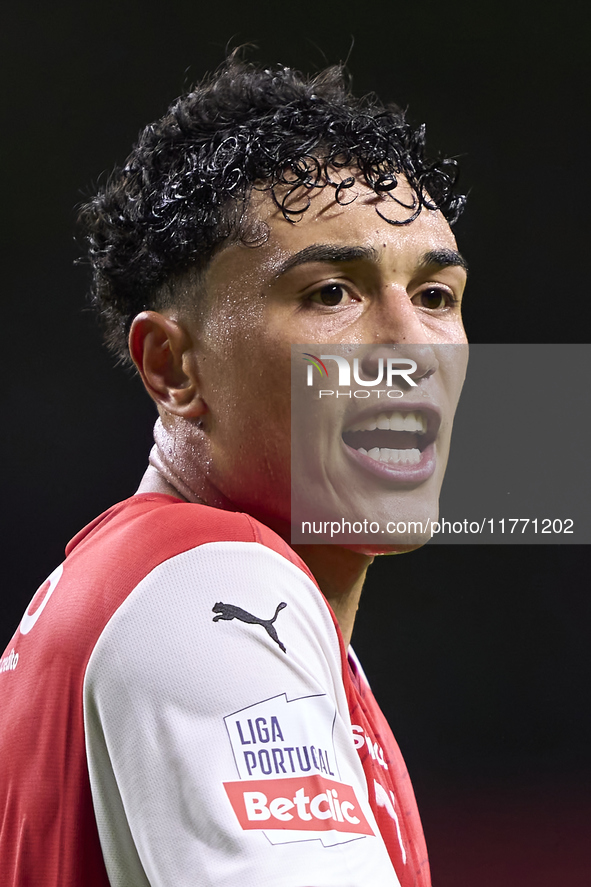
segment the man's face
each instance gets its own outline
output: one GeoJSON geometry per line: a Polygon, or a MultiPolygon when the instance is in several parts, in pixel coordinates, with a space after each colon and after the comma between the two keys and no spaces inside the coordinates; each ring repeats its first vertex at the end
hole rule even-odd
{"type": "MultiPolygon", "coordinates": [[[[286,221],[266,192],[255,194],[250,211],[268,226],[268,237],[262,245],[231,244],[214,256],[205,278],[206,303],[201,319],[193,323],[194,358],[208,410],[201,423],[208,440],[208,500],[255,515],[289,538],[291,498],[290,469],[290,406],[291,344],[362,345],[368,379],[372,377],[379,357],[404,356],[404,347],[417,363],[417,386],[400,402],[335,400],[322,415],[319,447],[307,466],[311,477],[300,488],[309,490],[317,505],[323,483],[333,511],[339,508],[339,495],[345,495],[347,507],[363,511],[377,501],[380,514],[399,515],[402,501],[405,515],[434,515],[448,452],[451,424],[465,368],[445,356],[463,349],[436,349],[438,345],[460,345],[466,342],[460,308],[466,276],[451,230],[441,213],[425,209],[408,226],[391,225],[377,214],[376,206],[391,219],[405,220],[409,211],[358,183],[353,190],[357,199],[345,206],[335,203],[333,187],[310,192],[311,205],[296,224],[286,221]],[[396,425],[395,411],[429,428],[429,443],[416,462],[389,460],[386,446],[364,447],[353,427],[387,419],[396,425]]],[[[401,181],[396,194],[409,204],[410,188],[401,181]]],[[[400,434],[394,432],[394,449],[404,449],[400,434]]],[[[409,448],[417,449],[416,429],[409,448]]]]}

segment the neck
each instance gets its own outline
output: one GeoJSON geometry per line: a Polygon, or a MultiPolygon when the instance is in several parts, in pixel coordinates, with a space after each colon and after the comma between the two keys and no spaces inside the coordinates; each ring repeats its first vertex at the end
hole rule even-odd
{"type": "Polygon", "coordinates": [[[175,483],[168,481],[156,466],[150,464],[144,474],[135,495],[147,493],[159,493],[169,495],[185,501],[189,501],[187,496],[182,494],[175,483]]]}
{"type": "Polygon", "coordinates": [[[293,545],[294,549],[310,569],[337,618],[346,649],[350,644],[354,623],[367,570],[374,557],[334,545],[293,545]]]}

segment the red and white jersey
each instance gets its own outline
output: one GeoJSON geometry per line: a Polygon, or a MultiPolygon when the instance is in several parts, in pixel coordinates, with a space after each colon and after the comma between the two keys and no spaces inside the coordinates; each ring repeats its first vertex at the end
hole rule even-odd
{"type": "Polygon", "coordinates": [[[412,788],[401,754],[358,666],[348,661],[334,616],[306,567],[283,540],[248,516],[181,502],[165,495],[143,493],[115,506],[77,535],[68,546],[65,560],[36,593],[0,664],[0,788],[2,795],[0,846],[0,883],[5,887],[267,887],[430,887],[428,861],[412,788]]]}

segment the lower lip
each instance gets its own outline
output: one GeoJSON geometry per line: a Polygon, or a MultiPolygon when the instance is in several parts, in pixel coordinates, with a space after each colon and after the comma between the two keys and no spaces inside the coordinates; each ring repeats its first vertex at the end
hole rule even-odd
{"type": "Polygon", "coordinates": [[[429,444],[421,453],[421,457],[419,463],[385,463],[377,461],[342,442],[348,456],[365,470],[384,480],[401,484],[419,484],[429,479],[435,471],[436,465],[436,459],[434,443],[429,444]]]}

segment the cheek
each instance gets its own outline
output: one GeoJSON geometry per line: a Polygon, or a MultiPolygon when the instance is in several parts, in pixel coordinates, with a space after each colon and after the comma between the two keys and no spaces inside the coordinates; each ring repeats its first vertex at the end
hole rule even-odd
{"type": "Polygon", "coordinates": [[[467,346],[468,342],[462,320],[459,314],[452,319],[445,321],[438,318],[432,318],[426,317],[425,324],[428,328],[428,332],[430,340],[433,346],[439,345],[452,347],[467,346]]]}
{"type": "Polygon", "coordinates": [[[289,484],[291,412],[291,358],[290,331],[266,310],[240,310],[240,314],[233,314],[228,303],[209,321],[202,340],[202,357],[200,362],[203,384],[203,395],[208,407],[206,429],[211,439],[212,451],[211,469],[220,485],[229,482],[233,489],[267,483],[270,476],[276,483],[286,474],[289,484]]]}
{"type": "Polygon", "coordinates": [[[207,401],[209,430],[213,444],[223,448],[225,460],[233,455],[243,460],[247,455],[254,461],[269,460],[271,455],[280,449],[284,460],[289,470],[289,450],[284,450],[289,446],[291,413],[290,402],[290,362],[280,363],[268,357],[261,348],[255,352],[243,347],[243,342],[233,350],[231,359],[210,365],[210,380],[207,401]]]}
{"type": "Polygon", "coordinates": [[[439,372],[442,386],[446,396],[447,402],[455,408],[457,404],[464,382],[468,365],[469,347],[465,339],[459,337],[457,341],[450,341],[443,345],[435,346],[434,351],[439,364],[439,372]]]}

